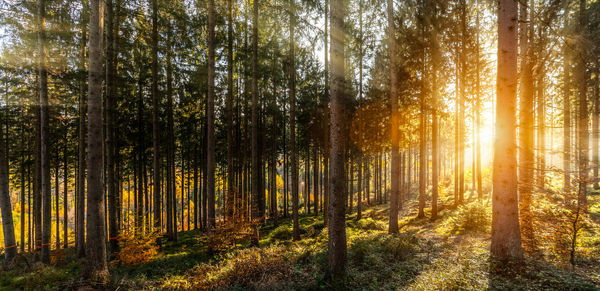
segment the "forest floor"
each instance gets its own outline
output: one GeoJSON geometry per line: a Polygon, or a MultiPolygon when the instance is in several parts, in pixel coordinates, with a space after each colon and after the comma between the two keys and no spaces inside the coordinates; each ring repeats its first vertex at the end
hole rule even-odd
{"type": "MultiPolygon", "coordinates": [[[[347,218],[348,266],[346,288],[353,290],[514,290],[600,290],[600,240],[593,229],[582,234],[578,248],[578,263],[574,268],[563,258],[542,252],[527,256],[524,262],[512,265],[494,263],[489,260],[491,206],[488,199],[481,203],[473,201],[459,208],[442,207],[439,218],[432,223],[429,218],[416,219],[416,202],[412,199],[400,214],[400,234],[394,235],[387,234],[388,210],[384,205],[366,207],[361,220],[356,220],[356,213],[347,218]]],[[[234,231],[208,236],[197,231],[180,232],[178,242],[165,242],[156,254],[148,255],[144,262],[131,265],[115,262],[110,263],[112,281],[106,289],[119,290],[223,289],[228,290],[294,290],[335,289],[326,280],[327,252],[327,233],[322,218],[307,214],[300,217],[302,239],[293,243],[290,218],[280,219],[277,226],[270,222],[260,229],[261,234],[260,247],[250,247],[249,241],[243,238],[234,239],[234,231]]],[[[35,289],[76,290],[88,284],[80,279],[84,261],[74,260],[72,248],[53,256],[54,264],[46,267],[36,266],[0,271],[0,290],[35,289]]],[[[592,217],[600,218],[600,194],[594,192],[590,197],[592,217]]],[[[452,205],[448,200],[441,205],[452,205]]]]}

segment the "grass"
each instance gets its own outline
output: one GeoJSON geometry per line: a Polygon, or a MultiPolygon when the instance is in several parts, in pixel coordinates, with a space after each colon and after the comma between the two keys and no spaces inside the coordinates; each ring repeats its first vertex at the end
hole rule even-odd
{"type": "MultiPolygon", "coordinates": [[[[356,220],[354,213],[347,218],[348,262],[346,288],[352,290],[531,290],[554,289],[577,290],[600,290],[600,240],[592,230],[583,233],[578,251],[580,258],[575,268],[558,261],[546,260],[544,256],[528,256],[524,262],[514,265],[508,265],[490,261],[489,256],[491,207],[489,201],[482,203],[472,202],[458,208],[444,207],[437,220],[432,222],[427,218],[416,218],[416,204],[412,200],[400,214],[400,234],[387,234],[387,208],[383,205],[366,207],[362,219],[356,220]]],[[[217,252],[209,250],[205,234],[197,231],[180,232],[178,242],[164,242],[159,254],[148,262],[132,266],[124,266],[111,263],[112,282],[109,289],[154,289],[281,290],[309,290],[334,288],[327,279],[327,231],[320,216],[302,215],[300,219],[301,241],[292,241],[292,219],[280,219],[277,226],[269,223],[260,229],[260,247],[251,247],[249,240],[237,240],[236,246],[217,252]]],[[[43,289],[66,290],[85,285],[80,279],[84,261],[73,260],[73,250],[68,250],[53,266],[20,267],[0,272],[0,289],[7,290],[22,289],[26,290],[43,289]]],[[[594,194],[590,196],[592,216],[600,212],[600,195],[594,194]]]]}

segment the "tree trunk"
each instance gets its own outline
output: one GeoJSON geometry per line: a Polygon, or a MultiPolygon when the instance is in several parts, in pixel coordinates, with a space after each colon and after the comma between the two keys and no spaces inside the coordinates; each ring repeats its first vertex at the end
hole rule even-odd
{"type": "Polygon", "coordinates": [[[114,16],[113,15],[113,0],[106,0],[106,6],[105,30],[106,34],[106,64],[105,68],[106,72],[106,106],[105,111],[106,119],[106,154],[107,172],[106,177],[108,196],[109,223],[108,227],[109,251],[111,257],[115,256],[119,249],[118,241],[119,233],[117,204],[118,206],[118,195],[116,187],[115,170],[114,155],[115,151],[114,134],[113,113],[114,109],[115,85],[114,73],[116,69],[115,56],[115,47],[113,25],[114,16]]]}
{"type": "Polygon", "coordinates": [[[396,47],[395,26],[393,4],[393,0],[387,0],[388,44],[390,63],[390,89],[391,119],[390,129],[391,137],[391,190],[388,233],[398,233],[398,213],[400,185],[399,180],[400,176],[399,143],[399,128],[398,97],[398,80],[396,60],[396,47]]]}
{"type": "Polygon", "coordinates": [[[46,264],[50,264],[51,214],[51,196],[50,173],[50,165],[49,148],[50,144],[49,135],[48,84],[47,70],[46,65],[46,53],[45,44],[46,40],[45,31],[45,0],[38,0],[38,23],[39,27],[38,34],[39,81],[40,123],[40,154],[41,172],[42,214],[41,261],[46,264]]]}
{"type": "Polygon", "coordinates": [[[587,184],[588,184],[589,136],[588,127],[589,119],[586,78],[586,50],[583,38],[585,37],[586,21],[585,16],[586,0],[579,0],[579,25],[578,29],[580,34],[578,46],[577,60],[574,74],[576,79],[577,84],[579,109],[578,116],[578,124],[577,124],[579,144],[578,145],[578,163],[579,167],[578,190],[578,204],[582,209],[587,210],[587,184]]]}
{"type": "Polygon", "coordinates": [[[208,81],[207,108],[207,177],[208,229],[210,231],[216,227],[215,214],[215,131],[214,126],[215,120],[214,105],[215,65],[215,52],[214,43],[215,23],[214,0],[209,0],[208,3],[208,81]]]}
{"type": "Polygon", "coordinates": [[[523,258],[518,214],[516,156],[516,127],[515,123],[517,76],[517,2],[512,0],[500,0],[498,14],[498,64],[496,116],[493,171],[492,228],[491,251],[492,256],[500,259],[523,258]]]}
{"type": "Polygon", "coordinates": [[[160,200],[161,196],[160,171],[160,134],[159,113],[158,78],[158,5],[157,0],[152,0],[152,52],[152,89],[151,93],[152,97],[152,136],[153,158],[153,189],[154,211],[154,228],[161,228],[161,223],[160,200]]]}
{"type": "MultiPolygon", "coordinates": [[[[568,41],[565,40],[563,51],[564,56],[563,81],[563,161],[564,183],[564,187],[563,191],[567,193],[571,191],[571,187],[570,183],[571,177],[571,102],[570,94],[571,87],[569,74],[571,69],[570,54],[571,50],[568,41]]],[[[565,29],[568,29],[568,17],[565,17],[565,29]]],[[[568,9],[568,5],[566,5],[566,9],[568,9]]]]}
{"type": "Polygon", "coordinates": [[[103,283],[108,281],[109,273],[106,260],[105,212],[103,185],[103,180],[102,165],[102,93],[102,28],[103,12],[102,1],[90,0],[90,39],[89,43],[90,51],[89,57],[88,92],[88,156],[89,162],[87,166],[88,179],[87,184],[88,191],[87,208],[87,220],[86,231],[87,235],[86,248],[87,264],[85,270],[86,277],[93,281],[103,283]]]}
{"type": "Polygon", "coordinates": [[[345,221],[345,201],[346,185],[344,181],[346,176],[344,167],[346,150],[344,145],[348,139],[347,128],[347,98],[345,90],[345,62],[344,50],[345,46],[344,33],[344,23],[345,13],[344,0],[332,0],[330,20],[331,26],[331,55],[332,59],[331,102],[330,138],[331,142],[330,154],[331,162],[331,177],[329,181],[331,191],[329,220],[329,234],[328,251],[329,271],[333,280],[342,283],[346,268],[347,255],[345,221]]]}
{"type": "Polygon", "coordinates": [[[298,194],[298,165],[296,147],[296,130],[295,101],[296,86],[295,81],[296,76],[295,59],[295,38],[294,33],[296,21],[295,8],[295,0],[289,0],[290,10],[290,30],[289,35],[290,41],[289,70],[289,81],[290,123],[290,149],[291,171],[291,185],[292,207],[293,229],[293,240],[300,240],[300,232],[298,220],[299,195],[298,194]]]}
{"type": "Polygon", "coordinates": [[[227,175],[228,173],[227,180],[227,191],[226,218],[232,218],[234,211],[234,205],[233,201],[235,192],[234,187],[234,177],[233,144],[233,68],[233,7],[232,0],[227,0],[228,12],[228,40],[227,49],[228,75],[226,108],[227,112],[227,175]]]}
{"type": "Polygon", "coordinates": [[[78,160],[76,206],[75,221],[76,219],[76,251],[78,257],[83,257],[85,254],[85,183],[86,157],[86,113],[87,109],[86,98],[86,80],[84,72],[85,70],[86,43],[86,36],[87,14],[86,5],[87,1],[83,0],[84,3],[80,18],[80,27],[82,35],[80,42],[81,49],[80,54],[79,72],[80,76],[80,88],[78,104],[79,117],[78,124],[79,129],[78,136],[78,160]]]}
{"type": "MultiPolygon", "coordinates": [[[[10,262],[17,255],[17,248],[14,229],[12,210],[9,188],[9,172],[6,150],[8,135],[4,136],[5,137],[0,136],[0,209],[2,220],[2,225],[4,241],[5,262],[10,262]]],[[[20,215],[24,215],[22,211],[20,215]]]]}
{"type": "Polygon", "coordinates": [[[440,59],[438,31],[437,14],[437,6],[436,1],[431,1],[432,16],[430,21],[432,22],[431,41],[431,47],[432,69],[431,75],[432,81],[432,99],[431,103],[433,108],[432,109],[432,201],[431,220],[437,219],[438,211],[438,197],[440,161],[440,134],[438,110],[440,106],[439,103],[438,76],[438,67],[440,59]]]}

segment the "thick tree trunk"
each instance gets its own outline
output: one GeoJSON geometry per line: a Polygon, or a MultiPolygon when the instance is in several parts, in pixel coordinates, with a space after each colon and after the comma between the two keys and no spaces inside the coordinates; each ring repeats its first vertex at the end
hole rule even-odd
{"type": "Polygon", "coordinates": [[[517,65],[517,2],[512,0],[500,0],[498,14],[498,64],[496,116],[493,171],[492,228],[491,251],[492,256],[501,259],[522,258],[522,251],[518,212],[517,190],[516,135],[515,115],[516,111],[517,65]]]}
{"type": "Polygon", "coordinates": [[[85,271],[86,277],[93,281],[103,283],[108,281],[109,273],[106,260],[105,210],[103,187],[103,180],[102,165],[102,93],[102,29],[103,8],[100,0],[90,0],[90,39],[89,43],[90,51],[89,57],[88,92],[88,159],[87,170],[88,176],[87,187],[88,191],[87,208],[87,220],[86,231],[87,235],[86,248],[87,263],[85,271]]]}
{"type": "Polygon", "coordinates": [[[328,257],[330,275],[336,281],[341,283],[345,274],[347,257],[345,218],[345,195],[346,191],[344,162],[346,150],[345,145],[348,136],[347,131],[347,99],[345,88],[344,23],[345,13],[344,0],[332,0],[330,20],[331,26],[331,55],[332,59],[331,106],[330,138],[331,142],[330,154],[331,162],[331,176],[329,181],[331,192],[330,200],[328,257]]]}

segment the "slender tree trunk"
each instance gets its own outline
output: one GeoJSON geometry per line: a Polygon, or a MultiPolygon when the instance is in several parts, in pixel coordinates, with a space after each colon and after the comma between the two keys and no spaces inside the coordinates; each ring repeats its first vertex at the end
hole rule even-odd
{"type": "Polygon", "coordinates": [[[330,156],[329,158],[330,144],[329,139],[330,133],[329,126],[330,116],[329,103],[330,99],[329,90],[330,86],[329,77],[329,60],[328,53],[329,55],[328,42],[330,37],[328,33],[329,24],[329,0],[325,0],[324,31],[324,88],[325,114],[325,129],[324,142],[325,146],[324,169],[325,182],[324,195],[324,224],[327,228],[329,225],[329,204],[330,197],[329,168],[329,164],[330,156]]]}
{"type": "Polygon", "coordinates": [[[533,183],[534,156],[533,145],[533,116],[534,112],[533,97],[533,82],[532,73],[531,50],[529,46],[529,40],[530,30],[527,17],[528,11],[528,0],[523,0],[520,7],[520,24],[519,28],[520,38],[521,68],[520,77],[520,106],[519,111],[520,115],[519,120],[519,161],[518,165],[519,189],[519,209],[522,227],[522,233],[525,242],[526,248],[531,250],[534,246],[532,213],[531,212],[531,199],[533,183]]]}
{"type": "Polygon", "coordinates": [[[579,177],[578,182],[578,204],[582,209],[587,210],[587,186],[589,177],[588,173],[589,155],[589,134],[588,130],[589,118],[587,94],[586,73],[586,49],[584,43],[586,24],[585,12],[586,6],[586,0],[579,0],[579,25],[578,29],[580,42],[577,47],[578,49],[575,72],[574,72],[577,84],[579,109],[577,122],[578,136],[579,141],[578,148],[579,177]]]}
{"type": "Polygon", "coordinates": [[[330,199],[328,256],[330,274],[333,279],[341,284],[345,274],[347,257],[345,220],[345,199],[346,187],[344,180],[346,175],[344,167],[346,150],[345,145],[347,138],[347,115],[345,87],[345,57],[344,52],[345,44],[344,23],[345,13],[344,0],[331,0],[331,7],[331,52],[332,60],[331,101],[331,128],[330,135],[331,145],[330,152],[332,173],[329,181],[332,194],[330,199]]]}
{"type": "Polygon", "coordinates": [[[86,149],[86,113],[87,109],[86,98],[86,80],[84,72],[85,70],[86,42],[87,9],[86,11],[87,0],[83,0],[83,7],[80,18],[81,39],[80,44],[81,48],[80,55],[79,71],[80,75],[80,86],[78,110],[79,110],[78,123],[79,130],[78,135],[78,160],[76,206],[76,249],[78,257],[83,257],[85,254],[85,193],[86,149]]]}
{"type": "Polygon", "coordinates": [[[437,5],[435,0],[431,2],[432,8],[431,6],[433,16],[431,18],[432,25],[431,38],[431,47],[432,69],[431,75],[432,81],[432,99],[431,103],[433,108],[432,109],[432,201],[431,220],[437,219],[438,213],[438,197],[440,161],[440,134],[438,110],[440,106],[439,103],[438,75],[438,68],[440,56],[439,47],[438,27],[437,18],[437,5]]]}
{"type": "MultiPolygon", "coordinates": [[[[565,41],[563,52],[564,56],[563,81],[563,160],[564,182],[564,192],[571,192],[571,187],[570,183],[571,177],[571,115],[571,98],[570,94],[571,86],[570,82],[571,80],[569,75],[571,68],[570,52],[571,52],[568,42],[565,41]]],[[[568,26],[568,17],[565,17],[565,30],[568,26]]],[[[566,9],[568,9],[568,5],[566,5],[566,9]]]]}
{"type": "Polygon", "coordinates": [[[228,10],[228,40],[227,49],[228,75],[226,108],[227,112],[227,169],[228,173],[227,180],[227,194],[226,215],[229,219],[233,217],[234,203],[233,204],[234,196],[234,178],[233,143],[233,67],[233,7],[233,0],[227,0],[228,10]]]}
{"type": "Polygon", "coordinates": [[[215,120],[214,111],[214,92],[215,59],[214,36],[215,26],[214,19],[215,15],[214,8],[214,0],[209,0],[208,3],[208,81],[207,108],[207,172],[208,224],[208,231],[212,230],[216,227],[215,214],[215,136],[214,124],[215,120]]]}
{"type": "Polygon", "coordinates": [[[290,67],[289,77],[290,119],[290,148],[291,170],[291,184],[292,206],[293,228],[293,240],[300,240],[300,232],[298,220],[299,195],[298,194],[298,165],[296,147],[296,127],[295,104],[295,95],[296,89],[295,80],[296,76],[295,59],[295,38],[294,31],[296,22],[295,7],[295,0],[289,0],[290,10],[290,31],[289,35],[290,41],[290,53],[289,57],[290,67]]]}
{"type": "Polygon", "coordinates": [[[479,2],[477,2],[476,12],[477,10],[476,19],[476,45],[475,49],[476,65],[476,88],[475,105],[476,141],[475,139],[476,145],[476,170],[476,178],[478,198],[481,201],[483,198],[482,182],[481,159],[481,123],[480,119],[481,111],[480,83],[480,54],[479,31],[480,27],[479,16],[479,2]]]}
{"type": "Polygon", "coordinates": [[[396,60],[397,53],[396,48],[395,25],[393,5],[393,0],[387,0],[388,39],[389,43],[388,45],[390,60],[390,92],[391,114],[391,164],[391,190],[388,233],[398,233],[398,219],[400,187],[399,178],[400,178],[399,141],[399,128],[398,97],[398,80],[396,60]]]}
{"type": "Polygon", "coordinates": [[[498,14],[498,66],[497,87],[498,101],[496,105],[496,130],[495,134],[493,172],[492,227],[491,252],[492,256],[501,259],[519,258],[523,257],[519,224],[517,195],[516,130],[515,120],[516,112],[517,64],[517,2],[512,0],[500,0],[498,14]]]}
{"type": "Polygon", "coordinates": [[[596,67],[596,75],[595,84],[594,88],[593,105],[592,132],[592,150],[593,160],[592,164],[593,168],[593,179],[594,183],[593,186],[595,190],[600,189],[599,181],[598,177],[599,159],[599,150],[600,124],[600,77],[598,77],[600,73],[600,69],[597,62],[596,67]]]}
{"type": "Polygon", "coordinates": [[[153,189],[154,211],[154,228],[161,228],[161,223],[160,201],[161,196],[160,171],[160,134],[159,113],[158,78],[158,5],[157,0],[152,0],[152,52],[152,89],[151,93],[152,97],[152,136],[153,158],[153,189]]]}
{"type": "Polygon", "coordinates": [[[87,236],[86,249],[87,262],[85,273],[87,278],[100,283],[108,282],[109,274],[106,260],[105,211],[104,206],[103,179],[102,166],[102,127],[103,123],[102,112],[102,65],[103,1],[90,0],[90,39],[88,94],[88,157],[89,161],[87,170],[88,176],[87,186],[88,190],[87,209],[87,219],[86,232],[87,236]]]}
{"type": "MultiPolygon", "coordinates": [[[[4,136],[5,137],[0,136],[0,209],[2,221],[2,226],[4,241],[5,262],[11,262],[17,253],[17,248],[15,236],[12,212],[12,208],[9,189],[9,171],[6,150],[8,135],[4,136]]],[[[24,215],[22,211],[20,215],[24,215]]],[[[23,231],[21,235],[23,237],[23,231]]]]}
{"type": "Polygon", "coordinates": [[[116,187],[115,170],[114,155],[115,151],[114,134],[113,113],[114,109],[115,85],[114,73],[116,69],[115,56],[115,46],[113,26],[113,0],[106,0],[106,6],[105,30],[106,36],[106,64],[105,68],[106,72],[106,106],[105,110],[106,122],[106,161],[107,172],[106,179],[108,191],[108,196],[109,223],[108,227],[109,251],[111,257],[116,255],[119,249],[118,240],[119,235],[118,214],[117,208],[118,202],[118,195],[116,187]]]}
{"type": "Polygon", "coordinates": [[[167,188],[166,192],[167,198],[167,220],[171,220],[170,227],[167,231],[170,240],[177,241],[177,223],[175,191],[176,188],[175,183],[175,146],[173,106],[172,69],[172,54],[171,25],[168,23],[167,42],[167,104],[166,108],[167,114],[167,166],[166,182],[167,188]]]}
{"type": "Polygon", "coordinates": [[[50,144],[49,135],[48,85],[47,69],[46,66],[46,53],[45,44],[46,40],[45,31],[45,6],[46,4],[44,0],[38,0],[38,47],[39,69],[39,85],[40,119],[40,154],[41,172],[42,214],[41,261],[46,264],[50,263],[51,215],[51,197],[49,149],[50,144]]]}

